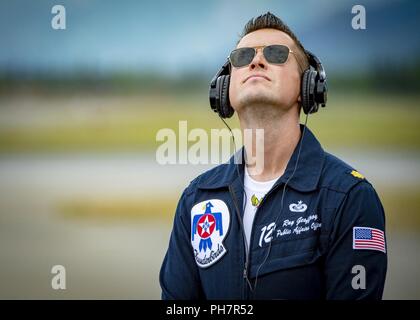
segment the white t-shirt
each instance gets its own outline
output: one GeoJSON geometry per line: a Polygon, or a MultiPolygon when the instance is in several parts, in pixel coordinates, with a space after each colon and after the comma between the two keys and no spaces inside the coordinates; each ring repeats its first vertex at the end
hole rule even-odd
{"type": "Polygon", "coordinates": [[[246,238],[248,245],[248,250],[250,247],[250,241],[251,233],[253,222],[257,208],[262,199],[275,183],[279,177],[272,180],[261,182],[255,180],[250,176],[245,165],[244,186],[245,190],[244,199],[244,204],[246,200],[247,201],[244,213],[243,220],[244,227],[246,238]]]}

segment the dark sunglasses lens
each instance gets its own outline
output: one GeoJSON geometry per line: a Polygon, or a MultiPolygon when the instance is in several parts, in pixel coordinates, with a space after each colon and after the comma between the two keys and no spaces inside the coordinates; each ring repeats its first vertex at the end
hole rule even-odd
{"type": "Polygon", "coordinates": [[[255,50],[252,48],[241,48],[234,50],[230,55],[230,60],[233,66],[239,68],[247,65],[250,64],[253,59],[255,55],[255,50]]]}
{"type": "Polygon", "coordinates": [[[275,64],[282,64],[286,62],[289,54],[289,48],[285,46],[281,45],[272,45],[265,47],[263,51],[265,59],[270,63],[275,64]]]}

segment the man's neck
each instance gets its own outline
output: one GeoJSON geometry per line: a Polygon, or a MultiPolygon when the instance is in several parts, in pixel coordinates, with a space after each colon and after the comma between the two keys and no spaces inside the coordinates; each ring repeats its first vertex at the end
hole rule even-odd
{"type": "Polygon", "coordinates": [[[264,181],[271,180],[283,175],[295,148],[299,141],[301,134],[299,123],[299,117],[297,107],[293,107],[285,112],[279,112],[279,107],[271,107],[263,106],[260,108],[249,108],[243,111],[239,116],[241,128],[243,132],[245,150],[247,157],[247,169],[252,178],[258,181],[264,181]],[[244,129],[252,129],[252,139],[247,139],[244,129]],[[257,129],[263,129],[263,135],[257,133],[257,129]]]}

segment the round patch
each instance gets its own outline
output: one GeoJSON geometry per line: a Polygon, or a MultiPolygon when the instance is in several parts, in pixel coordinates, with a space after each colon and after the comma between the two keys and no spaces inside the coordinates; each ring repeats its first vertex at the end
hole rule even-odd
{"type": "Polygon", "coordinates": [[[199,235],[202,239],[206,239],[210,237],[213,232],[215,228],[215,219],[213,215],[211,214],[205,214],[198,220],[197,227],[197,231],[199,235]]]}

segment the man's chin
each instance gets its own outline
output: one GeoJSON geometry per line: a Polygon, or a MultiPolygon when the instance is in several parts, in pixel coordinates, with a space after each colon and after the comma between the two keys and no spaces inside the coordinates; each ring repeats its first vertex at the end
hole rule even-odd
{"type": "Polygon", "coordinates": [[[275,105],[279,104],[279,99],[262,93],[258,93],[254,94],[244,95],[240,100],[238,105],[245,107],[266,105],[275,105]]]}

